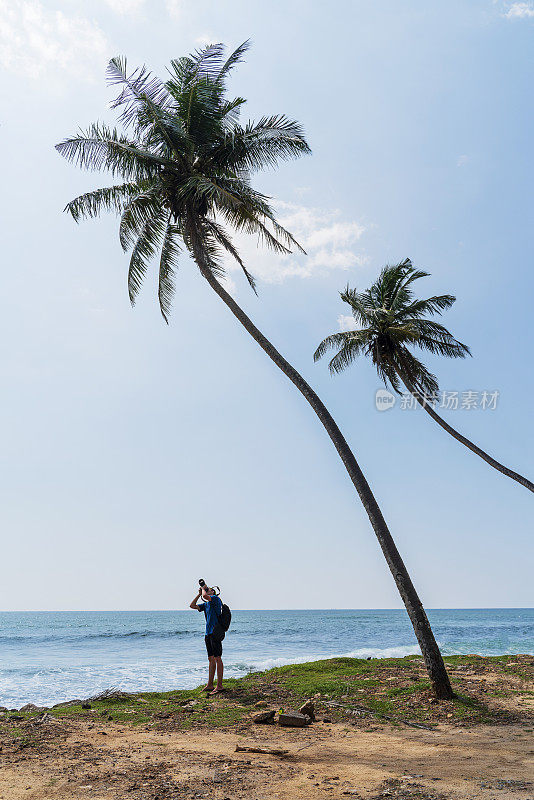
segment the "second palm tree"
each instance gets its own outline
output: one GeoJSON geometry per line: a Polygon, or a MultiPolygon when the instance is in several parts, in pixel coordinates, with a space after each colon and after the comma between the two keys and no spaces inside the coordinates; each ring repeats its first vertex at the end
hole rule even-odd
{"type": "Polygon", "coordinates": [[[338,350],[329,363],[331,373],[339,373],[348,367],[361,354],[370,357],[381,379],[399,394],[401,382],[424,409],[442,428],[495,469],[534,492],[534,483],[502,464],[453,428],[434,410],[435,398],[439,388],[437,378],[410,351],[410,347],[417,347],[431,353],[452,358],[463,358],[470,353],[469,347],[454,338],[446,328],[428,317],[441,313],[452,306],[456,299],[453,295],[441,295],[423,299],[415,299],[411,285],[417,280],[429,275],[425,272],[414,269],[408,258],[400,264],[384,267],[376,282],[362,294],[347,288],[340,296],[350,307],[358,329],[336,333],[324,339],[315,352],[314,359],[318,360],[329,350],[338,350]]]}

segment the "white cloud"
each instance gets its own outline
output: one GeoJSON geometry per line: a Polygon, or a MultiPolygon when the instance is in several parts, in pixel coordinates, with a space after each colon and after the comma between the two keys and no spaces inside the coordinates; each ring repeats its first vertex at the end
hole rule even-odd
{"type": "Polygon", "coordinates": [[[166,0],[166,7],[169,14],[172,18],[176,19],[181,18],[183,10],[183,0],[166,0]]]}
{"type": "MultiPolygon", "coordinates": [[[[339,210],[329,210],[283,202],[277,202],[276,207],[280,224],[290,231],[306,251],[307,255],[296,253],[285,255],[277,254],[259,245],[255,237],[235,236],[235,243],[251,273],[260,280],[271,283],[280,282],[289,277],[309,278],[318,275],[323,275],[333,270],[344,270],[367,263],[366,257],[355,249],[366,228],[361,223],[353,221],[342,221],[339,210]]],[[[236,263],[228,258],[227,263],[228,269],[233,270],[240,269],[236,263]]]]}
{"type": "Polygon", "coordinates": [[[462,167],[463,166],[469,162],[469,158],[468,156],[464,154],[459,156],[456,163],[458,167],[462,167]]]}
{"type": "Polygon", "coordinates": [[[122,15],[136,15],[145,4],[145,0],[105,0],[105,3],[115,12],[122,15]]]}
{"type": "Polygon", "coordinates": [[[512,4],[504,15],[507,19],[515,19],[534,18],[534,5],[529,2],[514,2],[512,4]]]}
{"type": "Polygon", "coordinates": [[[108,48],[106,37],[96,23],[80,16],[70,17],[58,10],[50,10],[37,0],[26,0],[16,3],[6,0],[0,0],[0,63],[5,69],[23,74],[31,78],[40,78],[50,70],[67,70],[86,80],[92,80],[94,76],[90,68],[91,64],[96,65],[100,68],[106,59],[108,48]]]}
{"type": "Polygon", "coordinates": [[[339,330],[343,332],[351,331],[356,329],[357,327],[356,321],[352,315],[344,315],[342,314],[338,316],[338,320],[339,330]]]}
{"type": "Polygon", "coordinates": [[[200,36],[199,36],[194,40],[196,47],[200,48],[204,48],[208,45],[215,43],[219,41],[216,37],[209,35],[205,34],[200,36]]]}
{"type": "Polygon", "coordinates": [[[233,295],[237,292],[237,287],[236,283],[230,275],[229,275],[227,271],[224,275],[218,277],[218,281],[229,294],[233,295]]]}

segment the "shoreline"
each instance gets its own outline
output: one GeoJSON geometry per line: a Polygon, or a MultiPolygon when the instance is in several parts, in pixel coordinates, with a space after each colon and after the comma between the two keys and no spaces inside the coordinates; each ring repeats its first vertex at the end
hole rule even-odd
{"type": "MultiPolygon", "coordinates": [[[[145,694],[158,695],[181,692],[196,692],[200,690],[201,683],[194,686],[177,688],[172,686],[161,689],[142,688],[130,690],[122,689],[118,686],[111,685],[99,691],[95,691],[83,698],[77,697],[65,699],[53,704],[37,703],[33,699],[27,700],[18,707],[6,707],[0,703],[0,712],[18,712],[29,706],[45,711],[55,710],[74,705],[93,701],[98,697],[109,692],[114,692],[129,697],[141,696],[145,694]]],[[[330,661],[334,659],[348,659],[379,663],[402,659],[417,659],[423,662],[420,652],[416,652],[400,656],[381,656],[377,657],[369,656],[354,656],[350,654],[339,654],[317,658],[284,662],[278,665],[262,670],[253,669],[242,675],[225,677],[225,682],[232,682],[244,680],[252,675],[261,674],[285,667],[305,667],[306,665],[330,661]]],[[[444,656],[446,663],[452,659],[493,659],[534,658],[534,653],[504,653],[496,655],[488,655],[476,653],[456,654],[444,656]]],[[[394,649],[405,649],[403,648],[390,648],[394,649]]]]}
{"type": "Polygon", "coordinates": [[[289,665],[227,681],[225,694],[207,698],[200,689],[113,695],[83,704],[65,704],[45,712],[0,713],[0,797],[6,800],[156,800],[222,799],[307,800],[322,798],[365,800],[495,800],[526,800],[534,795],[532,736],[534,729],[534,656],[508,655],[496,657],[446,656],[456,698],[447,702],[433,699],[421,656],[375,660],[339,658],[289,665]],[[311,700],[315,719],[305,718],[303,727],[284,727],[281,721],[311,700]]]}
{"type": "MultiPolygon", "coordinates": [[[[127,696],[133,697],[145,694],[166,694],[170,692],[184,692],[197,691],[201,688],[200,684],[194,686],[181,688],[171,687],[160,689],[143,688],[132,690],[122,689],[118,686],[110,686],[98,692],[94,691],[86,697],[82,698],[78,697],[65,699],[53,704],[38,703],[31,699],[21,704],[19,708],[3,706],[0,701],[0,713],[8,711],[15,712],[23,710],[27,705],[46,711],[57,709],[68,706],[92,701],[99,696],[111,691],[127,696]]],[[[284,662],[274,667],[269,667],[264,670],[252,670],[240,676],[231,675],[224,680],[238,681],[245,679],[250,675],[259,674],[282,667],[301,666],[341,658],[375,662],[384,662],[391,661],[392,656],[382,656],[378,657],[368,656],[353,656],[349,654],[337,654],[318,658],[284,662]]],[[[497,655],[488,655],[475,653],[463,654],[444,655],[444,659],[468,658],[490,659],[495,658],[513,658],[534,657],[534,653],[504,653],[497,655]]],[[[405,658],[422,659],[420,652],[416,652],[392,658],[405,658]]],[[[403,648],[390,648],[394,649],[405,649],[403,648]]]]}

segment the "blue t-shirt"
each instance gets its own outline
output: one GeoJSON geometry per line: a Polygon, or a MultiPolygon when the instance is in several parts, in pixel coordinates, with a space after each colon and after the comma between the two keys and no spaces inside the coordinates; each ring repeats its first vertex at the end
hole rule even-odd
{"type": "Polygon", "coordinates": [[[212,634],[218,622],[218,619],[222,610],[222,602],[218,596],[213,596],[210,601],[198,604],[197,605],[198,611],[206,611],[206,635],[212,634]]]}

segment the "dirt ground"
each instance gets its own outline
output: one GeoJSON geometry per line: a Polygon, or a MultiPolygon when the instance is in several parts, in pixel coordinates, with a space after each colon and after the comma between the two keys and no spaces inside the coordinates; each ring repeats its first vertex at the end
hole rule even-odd
{"type": "MultiPolygon", "coordinates": [[[[503,663],[477,660],[474,667],[457,667],[459,686],[482,687],[486,704],[484,714],[466,718],[462,704],[429,705],[425,723],[407,716],[415,695],[421,708],[425,690],[404,691],[404,704],[396,720],[352,710],[371,703],[371,694],[362,699],[358,683],[353,696],[346,695],[349,677],[367,666],[343,660],[320,662],[321,674],[316,678],[313,665],[286,668],[235,682],[213,712],[214,701],[200,699],[199,691],[173,695],[132,695],[114,707],[94,703],[90,709],[70,708],[24,716],[6,712],[6,722],[0,732],[0,800],[186,800],[203,797],[212,800],[250,800],[330,798],[449,800],[534,800],[534,722],[531,671],[534,659],[524,656],[521,679],[502,671],[518,668],[518,661],[503,663]],[[316,695],[317,721],[302,729],[253,724],[252,717],[263,707],[296,706],[297,697],[289,695],[292,680],[311,680],[330,680],[343,694],[316,695]],[[236,752],[236,745],[288,750],[287,756],[236,752]],[[127,722],[136,713],[130,706],[150,707],[150,714],[135,723],[127,722]]],[[[373,691],[378,692],[393,684],[387,670],[398,677],[418,669],[417,662],[378,663],[372,674],[382,674],[373,691]]]]}
{"type": "Polygon", "coordinates": [[[255,726],[239,734],[227,730],[184,732],[148,731],[117,724],[93,726],[89,731],[85,722],[71,721],[51,724],[62,729],[59,735],[50,734],[39,747],[17,751],[4,747],[0,755],[0,799],[5,800],[113,800],[127,797],[166,800],[173,798],[251,798],[359,798],[489,798],[526,800],[534,797],[534,733],[523,725],[481,726],[465,729],[442,725],[431,731],[379,725],[376,730],[364,730],[339,723],[331,724],[317,723],[305,729],[289,729],[276,726],[255,726]],[[234,752],[237,744],[289,749],[289,755],[284,757],[234,752]]]}

